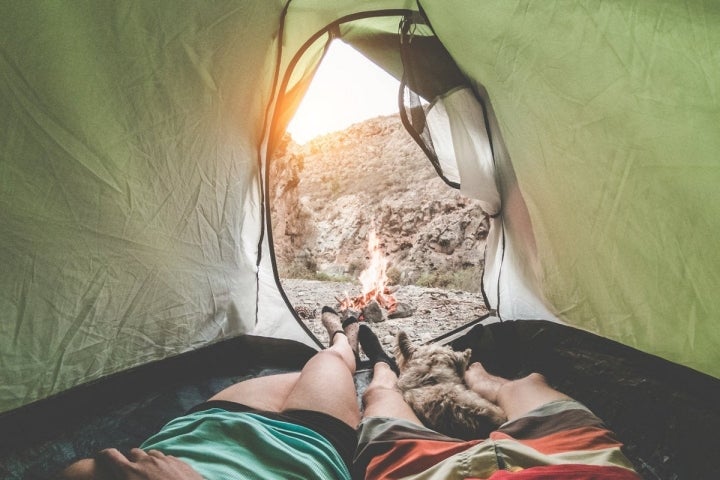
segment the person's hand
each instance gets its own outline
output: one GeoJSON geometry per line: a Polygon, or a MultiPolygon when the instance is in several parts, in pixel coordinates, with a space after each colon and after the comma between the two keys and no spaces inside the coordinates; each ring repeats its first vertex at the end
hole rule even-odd
{"type": "Polygon", "coordinates": [[[135,447],[129,452],[127,457],[116,449],[112,448],[100,451],[95,458],[115,480],[203,480],[202,476],[186,463],[173,456],[154,450],[144,451],[135,447]]]}

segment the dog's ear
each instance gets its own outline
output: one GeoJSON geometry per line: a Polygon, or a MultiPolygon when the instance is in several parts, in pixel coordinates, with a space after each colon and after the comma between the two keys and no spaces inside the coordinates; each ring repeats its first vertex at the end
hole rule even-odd
{"type": "Polygon", "coordinates": [[[409,359],[415,351],[416,347],[412,343],[404,331],[399,331],[397,335],[397,341],[398,349],[400,353],[405,360],[409,359]]]}
{"type": "Polygon", "coordinates": [[[472,350],[468,348],[463,353],[465,360],[469,363],[472,353],[472,350]]]}
{"type": "Polygon", "coordinates": [[[456,358],[455,367],[459,376],[462,378],[469,364],[469,360],[472,353],[472,349],[468,349],[457,353],[456,358]]]}

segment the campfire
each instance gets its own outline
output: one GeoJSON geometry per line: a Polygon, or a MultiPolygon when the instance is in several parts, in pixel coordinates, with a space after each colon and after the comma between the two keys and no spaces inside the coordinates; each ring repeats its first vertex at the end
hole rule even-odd
{"type": "Polygon", "coordinates": [[[368,242],[368,250],[370,257],[370,262],[367,268],[360,273],[359,278],[362,288],[362,292],[360,295],[350,298],[346,293],[346,297],[340,301],[340,306],[341,310],[350,310],[360,312],[360,320],[363,320],[364,311],[374,302],[391,314],[397,309],[397,302],[392,291],[388,286],[387,267],[387,261],[381,248],[379,239],[374,230],[370,230],[368,242]]]}

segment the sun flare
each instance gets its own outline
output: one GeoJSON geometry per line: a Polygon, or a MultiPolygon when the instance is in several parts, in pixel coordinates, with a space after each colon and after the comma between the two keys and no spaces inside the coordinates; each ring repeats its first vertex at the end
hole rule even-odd
{"type": "Polygon", "coordinates": [[[302,102],[287,129],[296,142],[303,144],[319,135],[343,129],[353,124],[370,118],[397,113],[397,94],[399,86],[398,80],[393,77],[348,45],[340,41],[335,41],[330,47],[317,72],[302,102]]]}

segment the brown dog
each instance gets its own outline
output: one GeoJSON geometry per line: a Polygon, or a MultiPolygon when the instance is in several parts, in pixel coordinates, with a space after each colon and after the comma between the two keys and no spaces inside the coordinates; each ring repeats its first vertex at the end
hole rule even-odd
{"type": "Polygon", "coordinates": [[[506,415],[500,407],[468,389],[463,380],[464,374],[468,366],[471,353],[470,349],[460,352],[452,350],[449,346],[435,345],[414,346],[402,330],[397,336],[395,355],[400,371],[398,386],[405,400],[412,408],[420,420],[429,428],[452,437],[463,439],[477,439],[486,438],[491,431],[506,420],[506,415]]]}

